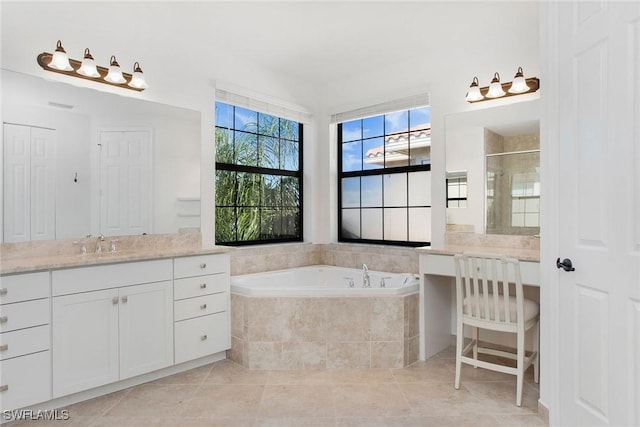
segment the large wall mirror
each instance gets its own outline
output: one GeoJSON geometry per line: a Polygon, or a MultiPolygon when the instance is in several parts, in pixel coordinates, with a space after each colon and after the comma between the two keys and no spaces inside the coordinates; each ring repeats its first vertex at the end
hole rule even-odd
{"type": "Polygon", "coordinates": [[[200,176],[201,116],[199,112],[46,80],[38,77],[2,70],[2,111],[3,127],[2,150],[2,242],[79,238],[88,234],[123,235],[158,233],[175,233],[182,229],[200,228],[200,176]]]}
{"type": "Polygon", "coordinates": [[[447,232],[530,235],[539,235],[540,178],[539,131],[539,100],[533,100],[448,115],[445,119],[447,185],[447,232]]]}

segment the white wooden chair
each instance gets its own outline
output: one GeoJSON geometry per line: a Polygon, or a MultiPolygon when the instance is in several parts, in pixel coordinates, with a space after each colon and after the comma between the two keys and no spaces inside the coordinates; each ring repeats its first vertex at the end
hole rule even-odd
{"type": "Polygon", "coordinates": [[[455,388],[459,389],[462,363],[478,367],[515,375],[517,379],[516,405],[521,406],[524,373],[530,365],[534,364],[534,381],[539,382],[539,305],[534,301],[524,298],[519,261],[499,255],[470,253],[454,255],[456,274],[457,323],[455,388]],[[489,348],[479,347],[478,342],[478,328],[516,334],[517,348],[515,353],[489,348]],[[478,353],[500,356],[516,360],[516,367],[478,360],[478,353]],[[533,328],[533,350],[529,355],[525,355],[525,332],[533,328]],[[464,346],[464,325],[470,326],[472,334],[471,342],[464,346]],[[473,357],[466,356],[473,349],[473,357]]]}

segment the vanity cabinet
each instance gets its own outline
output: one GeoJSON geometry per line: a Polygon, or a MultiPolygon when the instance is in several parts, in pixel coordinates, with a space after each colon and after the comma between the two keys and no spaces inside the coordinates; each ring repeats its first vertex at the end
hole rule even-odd
{"type": "Polygon", "coordinates": [[[2,276],[0,280],[0,409],[11,410],[51,399],[50,328],[50,279],[49,272],[31,273],[2,276]]]}
{"type": "Polygon", "coordinates": [[[229,312],[230,302],[230,263],[228,254],[217,254],[174,258],[174,298],[175,342],[175,362],[180,363],[229,349],[230,345],[230,316],[229,312]]]}
{"type": "Polygon", "coordinates": [[[172,261],[168,259],[58,270],[52,271],[53,317],[53,396],[58,397],[106,384],[163,368],[173,364],[173,306],[172,261]]]}

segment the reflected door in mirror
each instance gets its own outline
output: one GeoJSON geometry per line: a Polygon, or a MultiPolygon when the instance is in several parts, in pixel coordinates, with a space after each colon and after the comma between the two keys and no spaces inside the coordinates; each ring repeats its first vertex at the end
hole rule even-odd
{"type": "Polygon", "coordinates": [[[3,242],[16,242],[32,240],[46,240],[55,239],[55,197],[56,187],[55,156],[56,130],[5,123],[3,127],[3,181],[3,204],[3,242]]]}

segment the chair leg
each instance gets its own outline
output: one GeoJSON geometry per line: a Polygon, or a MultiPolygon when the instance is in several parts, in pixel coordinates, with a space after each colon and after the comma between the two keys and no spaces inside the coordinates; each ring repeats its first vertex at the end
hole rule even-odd
{"type": "MultiPolygon", "coordinates": [[[[478,358],[478,346],[479,328],[477,327],[472,327],[472,339],[474,340],[473,353],[473,357],[476,361],[478,358]]],[[[478,369],[476,365],[474,365],[474,369],[478,369]]]]}
{"type": "Polygon", "coordinates": [[[457,323],[456,348],[456,364],[455,381],[454,385],[455,389],[459,389],[460,385],[461,367],[461,363],[462,352],[464,345],[464,330],[463,325],[460,318],[457,323]]]}
{"type": "Polygon", "coordinates": [[[523,331],[516,333],[517,337],[517,384],[516,401],[516,405],[520,408],[522,400],[523,382],[524,370],[523,371],[524,363],[524,358],[525,352],[524,341],[525,335],[523,331]]]}
{"type": "Polygon", "coordinates": [[[540,323],[539,320],[534,328],[533,345],[534,352],[536,353],[534,363],[534,379],[535,383],[539,383],[539,375],[540,353],[540,323]]]}

